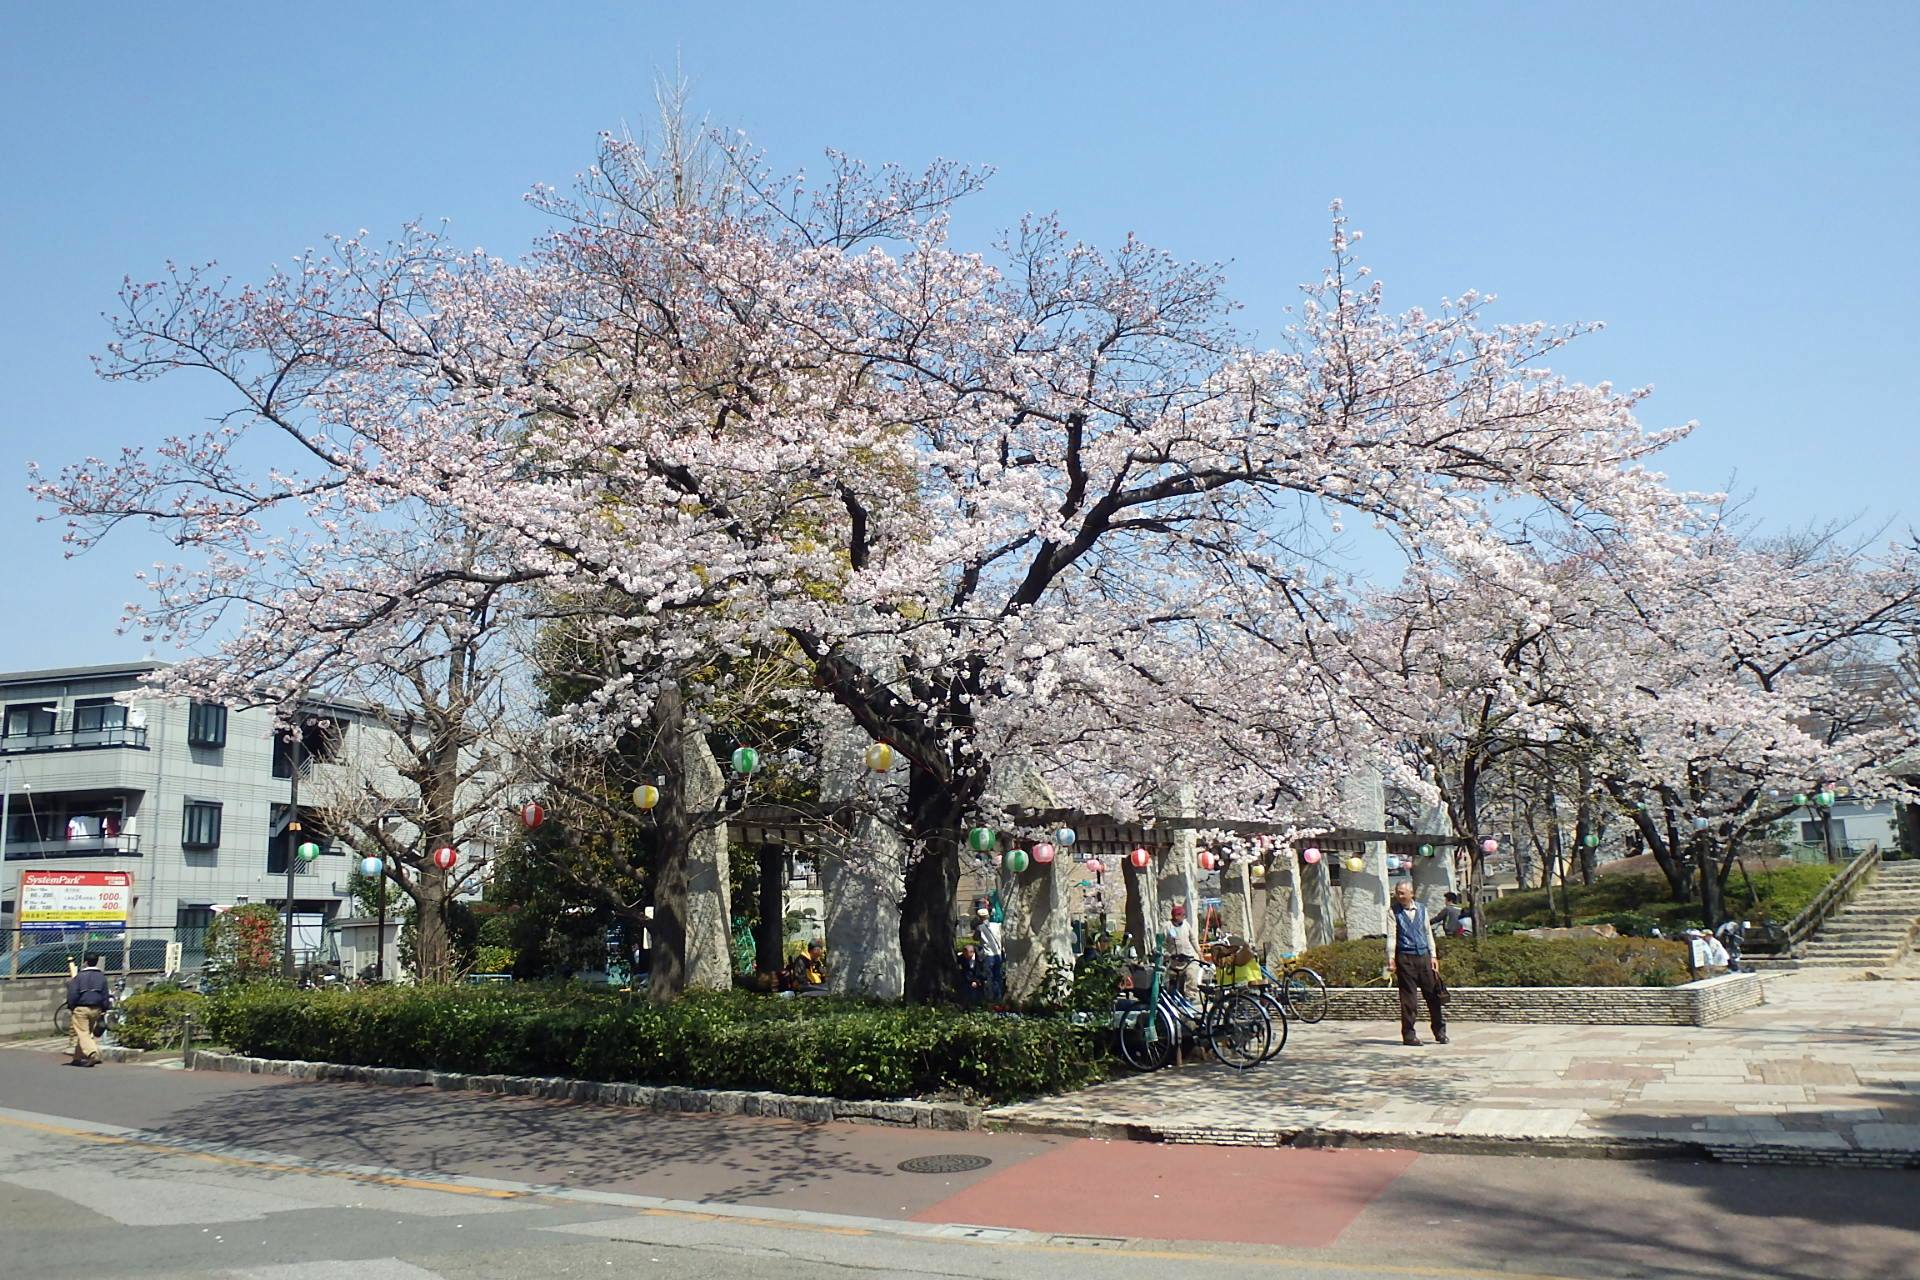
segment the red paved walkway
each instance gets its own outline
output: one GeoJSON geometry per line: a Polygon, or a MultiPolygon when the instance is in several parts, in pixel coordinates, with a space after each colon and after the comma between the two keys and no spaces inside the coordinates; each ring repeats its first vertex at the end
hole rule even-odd
{"type": "Polygon", "coordinates": [[[1184,1239],[1325,1248],[1416,1160],[1414,1153],[1399,1151],[1303,1151],[1251,1148],[1219,1148],[1081,1140],[1006,1167],[915,1215],[919,1221],[962,1223],[1081,1235],[1184,1239]]]}

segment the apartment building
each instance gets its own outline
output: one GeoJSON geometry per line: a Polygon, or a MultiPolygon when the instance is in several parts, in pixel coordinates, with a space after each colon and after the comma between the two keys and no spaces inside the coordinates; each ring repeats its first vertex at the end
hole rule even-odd
{"type": "Polygon", "coordinates": [[[299,738],[277,731],[271,711],[144,696],[141,680],[164,664],[144,662],[0,673],[0,790],[4,790],[6,819],[0,838],[0,926],[12,927],[22,870],[125,871],[134,877],[129,926],[137,937],[196,936],[221,906],[263,901],[285,910],[288,860],[294,860],[293,901],[297,950],[321,948],[325,924],[345,913],[354,850],[330,835],[309,807],[339,774],[380,755],[378,738],[391,732],[360,707],[315,702],[307,708],[299,738]],[[296,770],[300,774],[302,831],[290,830],[296,770]],[[304,839],[320,844],[322,855],[304,863],[293,852],[304,839]]]}

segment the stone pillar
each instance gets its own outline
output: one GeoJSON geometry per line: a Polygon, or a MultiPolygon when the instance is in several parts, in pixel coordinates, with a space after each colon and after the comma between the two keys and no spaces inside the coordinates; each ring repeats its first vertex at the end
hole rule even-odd
{"type": "Polygon", "coordinates": [[[905,841],[884,815],[898,806],[906,762],[900,760],[887,780],[867,769],[863,755],[870,741],[836,708],[823,736],[822,793],[829,804],[841,806],[852,829],[819,854],[827,963],[827,991],[895,1000],[904,994],[904,967],[900,939],[901,902],[904,894],[905,841]]]}
{"type": "Polygon", "coordinates": [[[1131,945],[1136,948],[1142,961],[1150,956],[1157,922],[1163,917],[1158,905],[1156,876],[1152,862],[1145,868],[1134,868],[1130,859],[1123,857],[1122,866],[1126,894],[1125,929],[1131,945]]]}
{"type": "MultiPolygon", "coordinates": [[[[1411,876],[1417,899],[1427,907],[1430,915],[1436,917],[1444,906],[1444,893],[1458,891],[1454,873],[1453,846],[1429,839],[1423,842],[1434,844],[1435,854],[1430,858],[1419,856],[1417,850],[1412,861],[1411,876]]],[[[1444,808],[1437,805],[1431,807],[1421,815],[1419,831],[1430,835],[1447,831],[1451,828],[1444,808]]]]}
{"type": "Polygon", "coordinates": [[[1237,851],[1235,864],[1221,872],[1222,929],[1246,939],[1250,945],[1257,943],[1261,912],[1257,912],[1253,904],[1253,894],[1250,881],[1250,859],[1244,851],[1237,851]]]}
{"type": "MultiPolygon", "coordinates": [[[[999,887],[1005,910],[1005,971],[1007,999],[1018,1002],[1044,997],[1050,976],[1062,964],[1070,976],[1073,962],[1070,899],[1074,865],[1071,850],[1056,850],[1054,862],[1045,866],[1034,864],[1016,876],[1003,862],[999,874],[999,887]]],[[[1011,764],[997,769],[990,783],[991,793],[1010,807],[1043,809],[1055,807],[1057,798],[1027,764],[1011,764]]],[[[1050,841],[1050,834],[1034,837],[1050,841]]]]}
{"type": "MultiPolygon", "coordinates": [[[[1366,841],[1362,847],[1363,869],[1357,873],[1343,869],[1343,906],[1348,938],[1385,936],[1389,922],[1387,854],[1385,841],[1366,841]]],[[[1378,770],[1368,767],[1349,776],[1342,785],[1341,820],[1346,827],[1379,832],[1385,830],[1385,781],[1378,770]]]]}
{"type": "Polygon", "coordinates": [[[1338,855],[1323,852],[1320,862],[1302,866],[1302,904],[1307,945],[1311,947],[1327,945],[1334,941],[1336,915],[1327,858],[1338,855]]]}
{"type": "MultiPolygon", "coordinates": [[[[722,823],[694,834],[688,853],[688,881],[686,931],[686,987],[690,990],[729,990],[732,985],[732,951],[730,885],[726,824],[722,823]]],[[[714,810],[724,789],[724,775],[700,732],[685,734],[683,765],[687,788],[686,806],[694,814],[714,810]]]]}
{"type": "Polygon", "coordinates": [[[1270,968],[1279,960],[1298,953],[1306,943],[1298,856],[1292,849],[1282,849],[1272,855],[1267,868],[1260,937],[1261,954],[1270,968]]]}
{"type": "MultiPolygon", "coordinates": [[[[1176,828],[1169,832],[1169,848],[1155,859],[1156,883],[1156,914],[1151,921],[1155,930],[1164,931],[1167,926],[1171,907],[1176,903],[1184,904],[1197,935],[1202,923],[1198,916],[1198,899],[1197,833],[1193,830],[1176,828]]],[[[1165,789],[1160,796],[1161,816],[1189,818],[1196,816],[1195,790],[1191,784],[1179,784],[1165,789]]]]}

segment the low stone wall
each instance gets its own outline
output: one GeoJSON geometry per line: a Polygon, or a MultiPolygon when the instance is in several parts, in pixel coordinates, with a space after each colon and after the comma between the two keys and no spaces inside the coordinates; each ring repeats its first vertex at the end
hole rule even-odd
{"type": "MultiPolygon", "coordinates": [[[[1574,987],[1452,988],[1446,1014],[1450,1020],[1561,1024],[1706,1025],[1764,1002],[1763,983],[1757,974],[1739,973],[1704,979],[1669,988],[1635,987],[1574,987]]],[[[1397,995],[1393,988],[1334,988],[1329,991],[1329,1018],[1353,1020],[1389,1020],[1398,1018],[1397,995]]]]}
{"type": "Polygon", "coordinates": [[[0,1038],[11,1038],[31,1034],[51,1036],[56,1034],[54,1022],[55,1014],[65,1001],[66,976],[0,979],[0,1038]]]}
{"type": "Polygon", "coordinates": [[[521,1077],[257,1058],[197,1049],[188,1064],[193,1069],[276,1075],[315,1081],[339,1081],[406,1087],[430,1087],[445,1091],[466,1091],[634,1107],[655,1111],[765,1116],[812,1122],[843,1120],[886,1124],[903,1128],[966,1130],[981,1128],[982,1109],[962,1104],[909,1101],[849,1100],[754,1091],[718,1090],[589,1081],[559,1077],[521,1077]]]}

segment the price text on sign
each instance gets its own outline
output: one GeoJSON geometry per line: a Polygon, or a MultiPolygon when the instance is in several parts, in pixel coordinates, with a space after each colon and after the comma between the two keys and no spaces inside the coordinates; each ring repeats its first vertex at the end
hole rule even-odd
{"type": "Polygon", "coordinates": [[[19,923],[24,928],[112,923],[125,924],[133,894],[131,872],[85,872],[23,871],[19,891],[19,923]]]}

